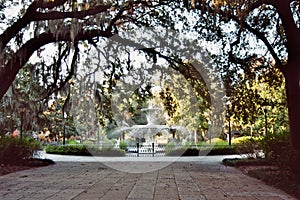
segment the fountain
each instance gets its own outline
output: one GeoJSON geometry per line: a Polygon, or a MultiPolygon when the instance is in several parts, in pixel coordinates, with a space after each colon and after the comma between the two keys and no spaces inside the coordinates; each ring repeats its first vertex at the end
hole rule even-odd
{"type": "Polygon", "coordinates": [[[184,135],[191,135],[186,127],[177,125],[174,126],[162,125],[158,123],[159,115],[164,115],[161,109],[153,107],[153,105],[150,100],[148,108],[141,109],[141,112],[145,112],[147,124],[141,125],[137,125],[120,127],[112,133],[120,135],[125,132],[130,137],[136,138],[137,142],[137,145],[133,147],[128,147],[128,152],[132,152],[140,154],[154,154],[160,152],[164,152],[163,146],[159,145],[156,140],[157,133],[165,134],[169,137],[171,134],[174,141],[175,137],[175,133],[180,131],[184,135]]]}

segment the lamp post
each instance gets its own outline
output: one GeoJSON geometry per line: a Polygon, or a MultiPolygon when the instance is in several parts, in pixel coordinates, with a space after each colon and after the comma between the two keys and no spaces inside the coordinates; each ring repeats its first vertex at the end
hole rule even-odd
{"type": "Polygon", "coordinates": [[[99,148],[100,144],[100,124],[98,120],[97,121],[96,129],[97,135],[97,145],[99,148]]]}
{"type": "Polygon", "coordinates": [[[20,131],[20,137],[22,140],[23,126],[24,115],[26,108],[22,103],[19,107],[20,117],[21,122],[20,131]]]}
{"type": "Polygon", "coordinates": [[[270,106],[268,102],[265,101],[263,104],[264,115],[265,119],[265,134],[267,137],[268,133],[268,124],[267,113],[269,109],[270,106]]]}
{"type": "Polygon", "coordinates": [[[266,107],[264,107],[265,123],[265,134],[267,137],[268,133],[268,125],[267,114],[268,108],[266,107]]]}
{"type": "Polygon", "coordinates": [[[63,119],[63,145],[65,146],[66,142],[65,138],[66,140],[66,121],[67,115],[64,110],[65,110],[63,105],[63,111],[62,115],[63,119]]]}
{"type": "Polygon", "coordinates": [[[209,137],[209,144],[211,144],[211,138],[212,140],[211,135],[211,122],[212,121],[208,120],[208,129],[209,133],[208,131],[209,137]]]}
{"type": "Polygon", "coordinates": [[[226,103],[227,107],[227,113],[226,113],[228,121],[228,143],[231,147],[231,141],[232,137],[231,132],[231,121],[230,123],[231,115],[231,102],[229,99],[226,103]]]}
{"type": "Polygon", "coordinates": [[[8,130],[10,128],[10,130],[11,134],[12,134],[14,130],[13,129],[13,117],[10,115],[8,115],[7,118],[9,119],[10,123],[10,127],[8,127],[8,130]]]}
{"type": "Polygon", "coordinates": [[[230,120],[231,114],[230,116],[230,111],[227,112],[228,124],[228,143],[231,147],[231,127],[230,120]]]}

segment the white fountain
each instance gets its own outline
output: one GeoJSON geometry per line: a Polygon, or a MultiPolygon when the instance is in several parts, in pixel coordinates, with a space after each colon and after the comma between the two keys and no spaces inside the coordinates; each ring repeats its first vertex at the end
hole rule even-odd
{"type": "Polygon", "coordinates": [[[166,134],[168,137],[175,132],[179,132],[185,135],[190,135],[189,131],[186,127],[175,125],[177,126],[160,125],[158,120],[163,114],[163,110],[158,108],[153,107],[152,101],[149,101],[149,107],[141,110],[141,112],[145,112],[146,117],[147,121],[147,124],[141,125],[126,126],[119,128],[112,133],[120,135],[127,132],[129,137],[133,137],[137,139],[137,147],[134,147],[127,149],[132,152],[136,152],[141,154],[161,152],[165,150],[158,144],[155,139],[158,133],[166,134]]]}
{"type": "MultiPolygon", "coordinates": [[[[125,132],[128,136],[136,138],[137,146],[129,146],[128,149],[129,154],[132,153],[134,157],[137,156],[136,158],[132,158],[128,159],[128,157],[121,158],[115,157],[106,158],[103,161],[103,157],[95,157],[96,161],[98,158],[104,164],[114,169],[127,172],[134,173],[143,173],[157,170],[166,167],[172,163],[178,160],[180,156],[171,156],[167,158],[162,157],[165,153],[164,147],[156,143],[155,139],[158,132],[162,133],[163,131],[166,136],[173,136],[174,130],[185,133],[189,135],[186,127],[180,126],[173,126],[161,125],[163,120],[160,120],[160,116],[163,116],[163,110],[153,106],[150,101],[148,108],[142,109],[141,112],[144,112],[147,120],[147,123],[143,125],[136,125],[130,126],[124,122],[122,127],[115,131],[114,132],[120,136],[125,132]],[[140,140],[145,137],[145,142],[140,140]]],[[[165,117],[161,117],[162,119],[165,117]]]]}

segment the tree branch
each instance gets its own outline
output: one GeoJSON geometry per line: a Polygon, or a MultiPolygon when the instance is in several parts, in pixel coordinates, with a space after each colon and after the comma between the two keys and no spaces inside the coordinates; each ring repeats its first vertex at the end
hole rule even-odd
{"type": "Polygon", "coordinates": [[[251,32],[259,38],[266,46],[270,52],[273,57],[275,61],[277,66],[279,67],[283,65],[281,61],[278,56],[274,50],[274,49],[267,39],[264,34],[260,32],[260,31],[253,28],[247,23],[245,24],[245,28],[251,32]]]}
{"type": "MultiPolygon", "coordinates": [[[[64,32],[58,35],[55,35],[50,32],[43,33],[39,35],[39,36],[28,41],[15,53],[13,55],[7,63],[0,68],[0,83],[1,81],[0,90],[0,99],[1,99],[11,84],[14,80],[18,72],[26,63],[34,52],[41,47],[47,44],[58,41],[65,41],[72,42],[72,39],[70,31],[68,32],[64,32]]],[[[95,37],[104,37],[108,38],[113,35],[108,31],[94,30],[81,30],[74,39],[74,42],[84,40],[88,40],[95,37]]]]}
{"type": "Polygon", "coordinates": [[[55,7],[63,5],[69,0],[55,0],[51,1],[39,0],[35,0],[31,5],[32,9],[36,10],[38,8],[47,9],[45,8],[49,9],[53,9],[55,7]]]}
{"type": "MultiPolygon", "coordinates": [[[[258,30],[252,28],[249,24],[245,22],[246,16],[241,19],[237,16],[233,14],[230,12],[228,12],[224,9],[216,9],[212,7],[203,4],[199,4],[196,8],[196,9],[200,9],[208,12],[215,13],[227,18],[229,20],[233,20],[242,26],[240,27],[246,29],[252,33],[265,44],[267,48],[270,52],[274,59],[276,63],[276,66],[282,69],[283,64],[274,50],[274,49],[271,44],[265,36],[265,35],[258,30]],[[202,8],[204,7],[205,9],[202,8]]],[[[279,4],[279,0],[258,0],[260,1],[256,1],[253,3],[249,3],[247,6],[247,10],[246,8],[243,12],[248,15],[249,12],[263,5],[264,4],[272,5],[276,8],[279,4]]]]}
{"type": "MultiPolygon", "coordinates": [[[[58,87],[53,85],[47,92],[48,93],[37,101],[42,101],[46,99],[53,94],[59,91],[63,88],[65,87],[65,86],[69,81],[75,73],[76,66],[77,62],[77,60],[79,53],[78,43],[76,42],[74,45],[75,50],[73,55],[71,64],[71,68],[67,75],[62,82],[61,81],[58,87]]],[[[70,95],[69,90],[68,95],[68,96],[70,95]]],[[[66,101],[67,103],[67,100],[66,101]]]]}
{"type": "Polygon", "coordinates": [[[111,8],[111,5],[100,5],[102,6],[97,6],[93,8],[83,11],[69,12],[51,11],[46,13],[40,12],[35,12],[34,22],[35,21],[51,20],[60,19],[71,18],[84,19],[85,17],[95,15],[103,12],[107,12],[108,9],[111,8]]]}
{"type": "Polygon", "coordinates": [[[12,38],[25,27],[33,21],[52,20],[56,19],[73,18],[83,19],[84,17],[95,15],[99,13],[105,12],[112,6],[110,5],[104,5],[96,6],[90,9],[84,11],[64,12],[55,11],[51,11],[44,13],[35,11],[39,8],[48,9],[54,8],[55,6],[64,5],[62,4],[66,2],[66,0],[54,1],[54,3],[45,3],[45,1],[41,0],[32,3],[28,8],[26,12],[23,17],[19,18],[16,22],[5,30],[0,36],[0,51],[3,51],[5,47],[12,38]]]}

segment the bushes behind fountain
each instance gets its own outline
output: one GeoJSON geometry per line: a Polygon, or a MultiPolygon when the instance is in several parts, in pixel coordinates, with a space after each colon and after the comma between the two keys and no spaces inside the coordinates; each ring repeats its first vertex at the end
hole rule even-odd
{"type": "Polygon", "coordinates": [[[88,146],[80,144],[76,145],[56,146],[48,145],[46,148],[46,153],[53,154],[69,155],[84,156],[107,156],[112,157],[125,156],[125,150],[112,148],[108,147],[101,148],[97,146],[88,146]]]}
{"type": "MultiPolygon", "coordinates": [[[[219,142],[213,143],[204,142],[200,142],[196,144],[188,143],[186,143],[182,145],[175,145],[174,143],[170,143],[166,145],[165,150],[166,156],[195,156],[216,155],[223,155],[244,154],[253,154],[253,147],[249,147],[248,143],[252,141],[254,139],[249,140],[248,138],[242,139],[244,138],[241,138],[237,140],[233,140],[233,145],[229,146],[226,141],[220,140],[219,142]]],[[[213,140],[211,141],[215,141],[217,140],[213,140]]]]}
{"type": "Polygon", "coordinates": [[[192,147],[187,147],[173,148],[166,149],[166,156],[196,156],[215,155],[229,155],[238,154],[241,152],[238,152],[237,146],[223,146],[225,145],[219,146],[215,146],[205,145],[207,146],[196,147],[198,146],[192,147]]]}

